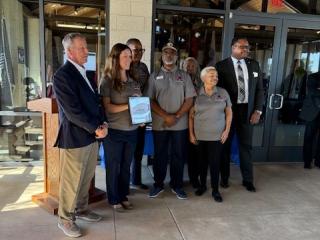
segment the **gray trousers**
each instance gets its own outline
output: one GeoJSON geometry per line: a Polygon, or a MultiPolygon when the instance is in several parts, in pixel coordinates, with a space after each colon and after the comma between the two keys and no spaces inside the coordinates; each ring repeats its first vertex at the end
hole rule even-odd
{"type": "Polygon", "coordinates": [[[58,213],[59,217],[65,220],[70,221],[75,221],[74,216],[75,210],[80,211],[78,212],[86,211],[88,207],[89,190],[91,181],[94,176],[97,162],[98,150],[98,141],[84,147],[72,149],[60,149],[60,175],[59,198],[59,206],[58,213]]]}

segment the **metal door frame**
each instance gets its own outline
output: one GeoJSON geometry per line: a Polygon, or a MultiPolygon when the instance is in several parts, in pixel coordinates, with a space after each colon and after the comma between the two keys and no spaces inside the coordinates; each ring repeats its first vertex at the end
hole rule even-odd
{"type": "MultiPolygon", "coordinates": [[[[271,16],[263,13],[252,14],[249,17],[246,13],[235,11],[230,13],[229,20],[230,20],[226,40],[225,38],[224,46],[231,46],[231,42],[234,35],[235,29],[236,24],[247,24],[251,25],[253,24],[265,26],[271,26],[275,27],[274,38],[273,43],[272,62],[272,66],[270,79],[268,91],[267,96],[267,103],[269,102],[271,94],[273,94],[275,90],[276,84],[276,79],[278,72],[279,55],[281,43],[281,39],[283,26],[283,22],[281,18],[275,16],[269,17],[271,16]]],[[[253,160],[256,162],[267,162],[269,158],[268,155],[270,145],[269,142],[270,138],[270,134],[272,130],[272,118],[273,111],[267,107],[266,108],[263,135],[262,145],[253,147],[253,160]]],[[[231,47],[227,48],[225,47],[224,57],[230,56],[231,52],[231,47]]]]}
{"type": "MultiPolygon", "coordinates": [[[[294,16],[290,15],[283,15],[282,23],[282,31],[280,39],[280,46],[278,66],[277,74],[274,89],[274,94],[277,94],[281,88],[284,67],[288,33],[288,29],[290,28],[311,29],[320,30],[320,19],[313,16],[294,16]]],[[[279,111],[273,109],[272,116],[270,138],[268,144],[269,148],[268,157],[270,159],[278,159],[282,156],[287,154],[287,152],[295,156],[301,156],[301,162],[303,161],[302,154],[302,147],[292,146],[275,146],[273,145],[276,133],[276,129],[275,127],[278,123],[278,119],[277,121],[279,111]]],[[[320,40],[320,34],[319,37],[320,40]]]]}

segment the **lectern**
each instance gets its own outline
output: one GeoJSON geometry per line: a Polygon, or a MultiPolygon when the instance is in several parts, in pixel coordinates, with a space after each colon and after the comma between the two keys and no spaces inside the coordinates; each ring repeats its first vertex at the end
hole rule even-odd
{"type": "MultiPolygon", "coordinates": [[[[59,201],[59,189],[60,167],[60,157],[59,148],[53,147],[58,131],[59,124],[58,121],[58,108],[56,100],[51,98],[43,98],[27,102],[27,106],[29,110],[42,112],[43,143],[44,167],[44,192],[36,195],[32,195],[32,201],[36,203],[45,209],[50,213],[57,214],[59,201]]],[[[96,202],[102,200],[106,197],[106,193],[99,189],[95,188],[95,182],[93,178],[89,192],[89,203],[96,202]]]]}

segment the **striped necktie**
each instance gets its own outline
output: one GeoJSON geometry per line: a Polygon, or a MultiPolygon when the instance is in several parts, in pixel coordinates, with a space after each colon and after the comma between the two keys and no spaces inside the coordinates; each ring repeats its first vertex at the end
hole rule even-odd
{"type": "Polygon", "coordinates": [[[238,100],[242,103],[244,102],[246,94],[245,91],[245,87],[244,76],[243,69],[242,69],[240,60],[238,60],[237,65],[238,81],[238,100]]]}

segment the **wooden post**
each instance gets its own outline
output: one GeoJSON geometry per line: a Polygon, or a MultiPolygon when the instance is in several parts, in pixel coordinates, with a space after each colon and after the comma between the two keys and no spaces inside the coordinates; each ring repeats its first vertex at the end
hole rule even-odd
{"type": "MultiPolygon", "coordinates": [[[[32,201],[36,203],[45,209],[50,213],[57,214],[59,201],[59,189],[60,167],[60,153],[59,148],[53,147],[58,131],[59,124],[58,121],[58,109],[57,104],[55,99],[48,98],[36,99],[38,100],[29,101],[27,104],[28,109],[34,111],[38,111],[42,112],[43,143],[44,169],[44,192],[36,195],[32,195],[32,201]]],[[[102,200],[106,198],[106,193],[99,189],[95,188],[95,183],[93,178],[89,192],[89,203],[96,202],[102,200]]]]}

